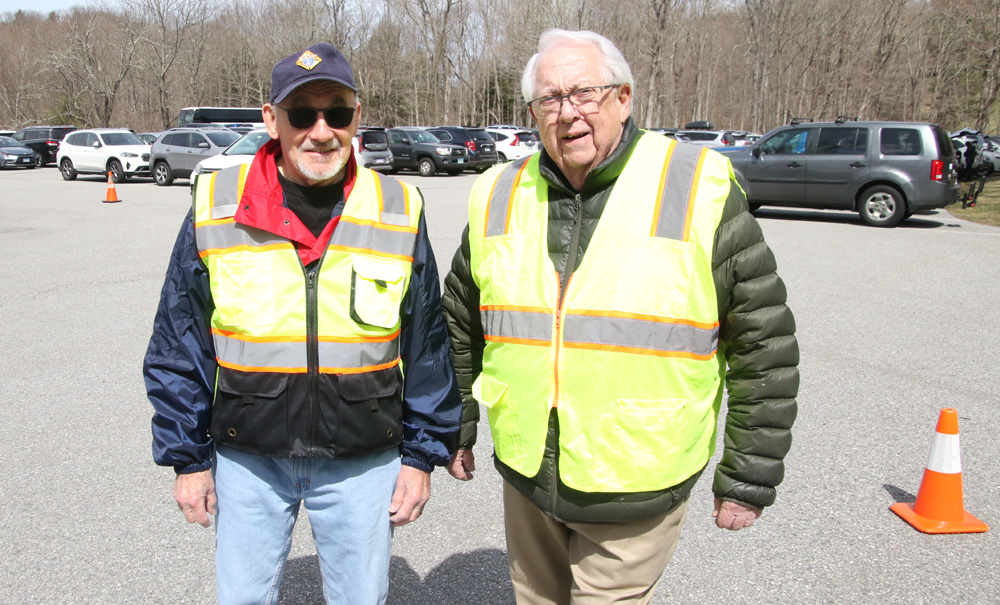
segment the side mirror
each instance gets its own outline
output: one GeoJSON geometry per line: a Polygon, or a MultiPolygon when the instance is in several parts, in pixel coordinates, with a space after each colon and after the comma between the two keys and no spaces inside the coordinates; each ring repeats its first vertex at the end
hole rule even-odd
{"type": "Polygon", "coordinates": [[[755,158],[759,159],[762,153],[762,150],[760,146],[757,146],[752,148],[751,153],[755,158]]]}
{"type": "Polygon", "coordinates": [[[102,146],[100,142],[96,141],[92,144],[92,146],[94,149],[98,149],[102,146]]]}
{"type": "Polygon", "coordinates": [[[210,146],[208,142],[203,141],[198,144],[198,148],[202,149],[206,149],[210,148],[210,146]]]}

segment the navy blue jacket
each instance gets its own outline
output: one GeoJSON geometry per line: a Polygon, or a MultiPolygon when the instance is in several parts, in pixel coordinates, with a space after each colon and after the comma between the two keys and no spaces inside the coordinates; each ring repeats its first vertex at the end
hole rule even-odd
{"type": "MultiPolygon", "coordinates": [[[[152,420],[153,454],[156,464],[173,467],[179,475],[210,469],[213,445],[209,432],[211,406],[215,390],[217,365],[210,325],[214,308],[207,270],[198,255],[194,239],[193,215],[189,211],[176,241],[170,260],[144,363],[144,375],[148,396],[155,410],[152,420]]],[[[419,221],[409,292],[403,302],[400,354],[404,370],[402,463],[426,471],[432,470],[433,465],[445,465],[455,447],[460,423],[461,403],[449,354],[449,341],[441,309],[439,277],[422,212],[419,221]]],[[[333,212],[336,217],[343,209],[342,201],[333,212]]]]}

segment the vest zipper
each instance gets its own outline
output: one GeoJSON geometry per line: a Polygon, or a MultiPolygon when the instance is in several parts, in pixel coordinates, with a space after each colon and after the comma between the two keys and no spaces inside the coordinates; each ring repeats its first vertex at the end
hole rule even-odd
{"type": "MultiPolygon", "coordinates": [[[[577,260],[579,243],[582,226],[582,199],[578,192],[574,195],[573,208],[573,219],[570,246],[565,267],[560,277],[560,282],[556,312],[554,368],[554,397],[552,409],[558,409],[559,387],[559,367],[563,324],[565,320],[565,298],[577,260]]],[[[559,432],[558,412],[556,412],[555,425],[556,438],[554,445],[553,471],[551,477],[549,510],[555,516],[558,500],[559,450],[559,432]]]]}
{"type": "Polygon", "coordinates": [[[319,268],[322,263],[322,258],[315,268],[309,269],[303,267],[306,279],[306,315],[307,349],[307,370],[309,395],[310,439],[306,446],[309,453],[313,453],[316,441],[316,428],[318,424],[319,391],[318,386],[319,375],[318,344],[318,296],[316,284],[319,268]]]}

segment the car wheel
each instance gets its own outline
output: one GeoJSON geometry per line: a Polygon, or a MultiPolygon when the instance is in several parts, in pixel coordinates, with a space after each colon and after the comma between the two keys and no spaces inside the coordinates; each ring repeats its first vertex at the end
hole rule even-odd
{"type": "Polygon", "coordinates": [[[882,227],[895,227],[906,216],[906,205],[899,191],[891,187],[883,185],[876,185],[865,190],[862,194],[858,208],[859,214],[863,222],[869,226],[882,227]]]}
{"type": "Polygon", "coordinates": [[[40,155],[36,155],[34,165],[37,167],[42,167],[46,164],[45,163],[40,155]]]}
{"type": "Polygon", "coordinates": [[[498,163],[504,163],[508,162],[506,157],[503,153],[499,153],[498,156],[498,163]]]}
{"type": "Polygon", "coordinates": [[[108,170],[111,174],[112,183],[118,184],[123,183],[126,179],[125,173],[121,164],[118,160],[111,160],[107,166],[108,170]]]}
{"type": "Polygon", "coordinates": [[[64,158],[61,163],[60,166],[61,175],[64,180],[69,181],[75,180],[77,176],[77,172],[74,168],[72,162],[69,158],[64,158]]]}
{"type": "Polygon", "coordinates": [[[169,166],[166,162],[158,162],[154,167],[153,174],[155,182],[159,186],[168,186],[172,184],[173,180],[172,172],[169,166]]]}
{"type": "Polygon", "coordinates": [[[39,167],[43,167],[47,165],[49,163],[43,156],[39,155],[37,159],[37,164],[39,167]]]}
{"type": "Polygon", "coordinates": [[[426,177],[433,176],[436,171],[436,167],[432,159],[426,157],[419,160],[418,165],[418,170],[420,175],[426,177]]]}

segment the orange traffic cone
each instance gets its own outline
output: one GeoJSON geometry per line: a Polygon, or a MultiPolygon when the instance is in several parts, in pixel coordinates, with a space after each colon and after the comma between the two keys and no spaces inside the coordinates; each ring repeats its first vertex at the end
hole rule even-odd
{"type": "Polygon", "coordinates": [[[921,532],[934,534],[943,533],[972,533],[988,531],[988,526],[964,510],[961,471],[960,448],[957,411],[952,408],[943,408],[940,413],[935,437],[915,503],[897,503],[891,506],[891,510],[921,532]]]}
{"type": "Polygon", "coordinates": [[[106,203],[111,203],[123,201],[118,198],[112,177],[112,174],[109,170],[108,174],[108,178],[106,198],[104,201],[106,203]]]}

